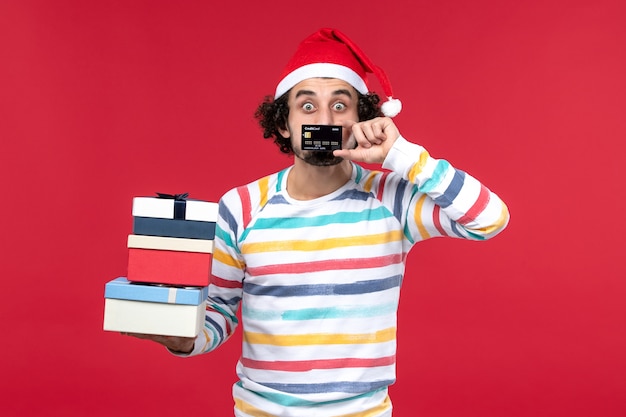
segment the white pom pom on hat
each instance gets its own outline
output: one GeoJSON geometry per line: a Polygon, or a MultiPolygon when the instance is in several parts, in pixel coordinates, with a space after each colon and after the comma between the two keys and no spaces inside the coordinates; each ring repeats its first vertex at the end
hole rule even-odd
{"type": "Polygon", "coordinates": [[[381,105],[381,110],[385,116],[394,117],[401,111],[402,107],[400,100],[394,98],[391,85],[384,71],[373,63],[358,46],[345,35],[336,29],[323,28],[303,40],[283,71],[275,93],[275,98],[279,98],[299,82],[309,78],[325,77],[340,79],[350,84],[360,93],[365,94],[370,91],[367,82],[367,74],[372,73],[378,80],[388,100],[381,105]]]}
{"type": "Polygon", "coordinates": [[[388,96],[388,100],[382,104],[381,109],[384,115],[390,117],[394,117],[399,114],[402,109],[402,105],[401,101],[390,96],[388,96]]]}

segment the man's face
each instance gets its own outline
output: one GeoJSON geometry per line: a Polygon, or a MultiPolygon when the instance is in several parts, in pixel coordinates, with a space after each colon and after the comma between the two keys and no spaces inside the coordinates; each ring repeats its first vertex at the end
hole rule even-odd
{"type": "MultiPolygon", "coordinates": [[[[301,130],[303,124],[338,125],[342,125],[344,121],[358,121],[358,98],[356,90],[349,84],[343,80],[324,78],[311,78],[300,82],[291,89],[288,98],[289,114],[287,122],[287,129],[279,131],[285,137],[290,137],[295,156],[307,163],[318,166],[327,166],[339,164],[344,159],[333,156],[332,152],[306,151],[301,150],[301,130]]],[[[343,128],[343,148],[355,148],[355,142],[349,131],[343,128]]]]}

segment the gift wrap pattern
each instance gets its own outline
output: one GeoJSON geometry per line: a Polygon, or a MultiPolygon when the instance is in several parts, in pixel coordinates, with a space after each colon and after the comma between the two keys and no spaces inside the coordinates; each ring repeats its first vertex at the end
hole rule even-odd
{"type": "Polygon", "coordinates": [[[203,326],[210,275],[214,236],[218,212],[218,203],[187,199],[187,194],[170,195],[157,193],[157,197],[134,197],[133,202],[133,233],[128,236],[128,269],[126,277],[119,277],[105,284],[105,301],[104,330],[176,336],[195,337],[203,326]]]}

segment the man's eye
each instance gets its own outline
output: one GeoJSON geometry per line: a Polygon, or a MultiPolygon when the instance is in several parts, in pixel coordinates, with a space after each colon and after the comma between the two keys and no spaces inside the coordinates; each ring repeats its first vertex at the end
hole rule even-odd
{"type": "Polygon", "coordinates": [[[333,109],[336,111],[340,111],[345,109],[346,108],[345,104],[341,103],[336,103],[333,105],[333,109]]]}
{"type": "Polygon", "coordinates": [[[305,103],[302,107],[302,109],[306,111],[310,111],[314,110],[314,106],[310,103],[305,103]]]}

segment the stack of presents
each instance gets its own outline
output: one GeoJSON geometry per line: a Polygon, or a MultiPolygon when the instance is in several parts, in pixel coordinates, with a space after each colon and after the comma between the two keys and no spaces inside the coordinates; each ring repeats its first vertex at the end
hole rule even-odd
{"type": "Polygon", "coordinates": [[[133,231],[128,237],[128,265],[127,276],[115,279],[105,284],[104,330],[122,332],[194,337],[198,334],[203,326],[218,208],[217,203],[190,199],[184,194],[169,195],[157,193],[157,197],[134,197],[132,207],[133,231]]]}

